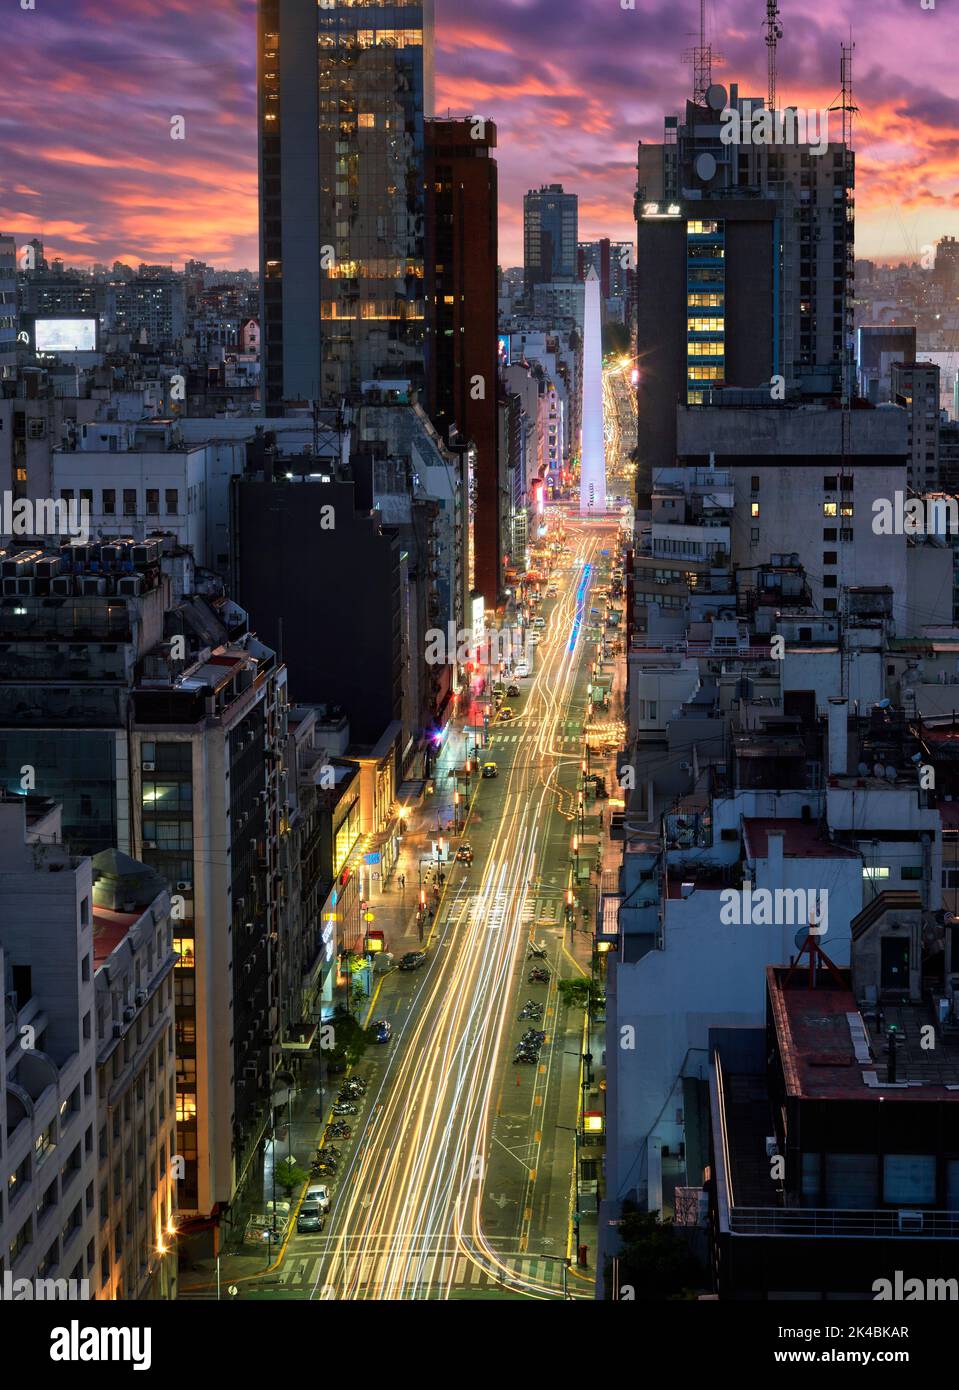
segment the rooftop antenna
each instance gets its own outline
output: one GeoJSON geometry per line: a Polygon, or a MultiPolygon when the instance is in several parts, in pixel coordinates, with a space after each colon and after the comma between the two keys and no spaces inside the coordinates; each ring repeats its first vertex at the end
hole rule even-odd
{"type": "Polygon", "coordinates": [[[706,93],[712,82],[712,67],[713,61],[718,65],[725,61],[723,55],[713,50],[706,37],[706,0],[700,0],[700,12],[699,45],[685,51],[683,55],[683,62],[693,66],[693,101],[701,105],[705,100],[706,93]]]}
{"type": "Polygon", "coordinates": [[[779,9],[778,0],[767,0],[766,7],[767,18],[765,23],[766,33],[765,40],[768,52],[768,108],[771,112],[776,110],[777,45],[783,35],[783,28],[779,18],[779,9]]]}

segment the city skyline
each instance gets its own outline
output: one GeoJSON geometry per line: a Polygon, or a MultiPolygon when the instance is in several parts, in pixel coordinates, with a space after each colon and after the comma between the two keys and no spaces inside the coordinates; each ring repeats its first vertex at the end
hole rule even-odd
{"type": "MultiPolygon", "coordinates": [[[[0,188],[0,226],[20,237],[42,235],[49,253],[77,266],[119,260],[181,262],[191,255],[225,267],[257,268],[255,0],[209,0],[201,28],[190,0],[131,0],[118,18],[103,0],[84,0],[69,11],[15,11],[8,65],[20,99],[16,114],[0,117],[8,157],[0,188]],[[186,140],[170,140],[170,119],[177,114],[186,119],[186,140]]],[[[499,132],[501,264],[522,264],[522,195],[545,182],[558,182],[580,197],[580,238],[633,239],[632,202],[636,140],[661,140],[663,114],[679,112],[691,90],[691,70],[680,59],[695,42],[696,6],[667,7],[636,0],[636,10],[623,10],[618,0],[536,0],[523,4],[494,0],[479,17],[460,18],[453,0],[437,0],[436,114],[480,114],[496,121],[499,132]],[[641,65],[648,85],[635,83],[641,65]]],[[[949,93],[948,46],[935,38],[945,12],[886,1],[871,7],[869,28],[854,29],[857,162],[857,256],[891,262],[916,260],[937,237],[958,232],[959,104],[949,93]]],[[[778,68],[780,100],[820,110],[833,105],[839,89],[839,49],[856,17],[853,3],[841,3],[820,20],[783,6],[778,68]]],[[[712,5],[709,38],[725,56],[715,80],[739,82],[741,95],[763,95],[766,85],[763,5],[738,2],[712,5]]]]}

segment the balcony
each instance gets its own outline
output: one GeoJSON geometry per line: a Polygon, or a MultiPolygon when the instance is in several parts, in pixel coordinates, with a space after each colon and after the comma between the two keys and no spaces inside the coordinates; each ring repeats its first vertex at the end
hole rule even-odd
{"type": "Polygon", "coordinates": [[[869,1238],[886,1239],[897,1237],[959,1240],[959,1212],[954,1211],[815,1208],[731,1207],[729,1213],[729,1230],[735,1234],[857,1239],[869,1238]]]}

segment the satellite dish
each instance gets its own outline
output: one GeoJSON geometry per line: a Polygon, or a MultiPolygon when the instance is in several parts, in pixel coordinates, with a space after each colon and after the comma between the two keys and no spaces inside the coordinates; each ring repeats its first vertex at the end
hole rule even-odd
{"type": "Polygon", "coordinates": [[[798,951],[801,950],[805,945],[809,935],[809,927],[808,924],[799,927],[794,936],[794,943],[798,951]]]}
{"type": "Polygon", "coordinates": [[[873,773],[876,778],[880,779],[884,777],[885,769],[883,764],[877,762],[873,768],[873,773]]]}
{"type": "Polygon", "coordinates": [[[727,92],[725,87],[721,84],[711,84],[705,94],[706,105],[712,110],[716,112],[721,112],[727,107],[727,92]]]}
{"type": "Polygon", "coordinates": [[[717,168],[717,164],[713,155],[708,152],[702,152],[697,157],[695,163],[695,170],[698,177],[703,183],[708,183],[714,178],[717,168]]]}
{"type": "Polygon", "coordinates": [[[857,765],[857,771],[859,775],[864,777],[868,775],[868,765],[861,761],[857,765]]]}
{"type": "Polygon", "coordinates": [[[887,697],[877,703],[877,708],[884,710],[890,708],[891,702],[887,697]]]}
{"type": "Polygon", "coordinates": [[[887,765],[885,769],[885,776],[887,781],[891,782],[895,782],[898,774],[896,768],[891,765],[887,765]]]}

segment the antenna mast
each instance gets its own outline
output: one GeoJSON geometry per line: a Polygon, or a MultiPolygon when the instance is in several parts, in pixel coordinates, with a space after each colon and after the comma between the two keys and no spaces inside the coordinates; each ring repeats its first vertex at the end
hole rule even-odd
{"type": "Polygon", "coordinates": [[[768,108],[771,112],[776,110],[777,45],[783,35],[783,28],[779,18],[779,9],[778,0],[767,0],[766,9],[767,16],[766,23],[766,36],[765,40],[768,52],[768,108]]]}
{"type": "MultiPolygon", "coordinates": [[[[853,101],[853,82],[852,69],[854,45],[850,32],[849,43],[841,45],[841,96],[829,109],[842,111],[842,134],[844,235],[841,310],[842,314],[840,382],[841,402],[841,486],[850,470],[851,441],[852,343],[849,297],[849,289],[854,270],[854,190],[853,157],[851,150],[853,116],[858,110],[853,101]]],[[[841,504],[839,537],[840,583],[844,583],[846,550],[843,540],[843,510],[841,504]]],[[[844,651],[840,674],[842,692],[847,694],[849,687],[846,665],[850,655],[844,651]]]]}
{"type": "Polygon", "coordinates": [[[724,62],[723,55],[713,50],[706,37],[706,0],[700,0],[700,25],[698,46],[686,50],[683,55],[683,62],[693,66],[693,101],[701,104],[705,99],[706,92],[712,83],[712,67],[713,61],[718,65],[724,62]]]}

